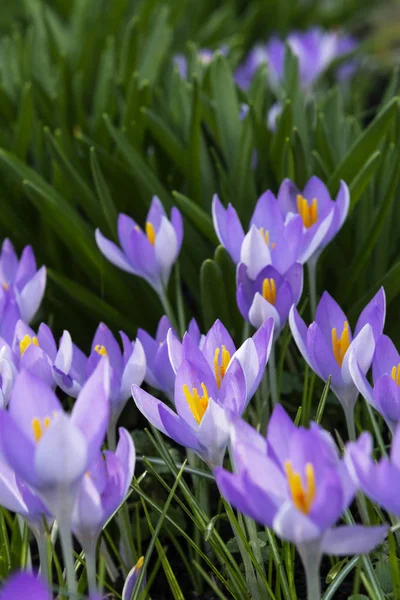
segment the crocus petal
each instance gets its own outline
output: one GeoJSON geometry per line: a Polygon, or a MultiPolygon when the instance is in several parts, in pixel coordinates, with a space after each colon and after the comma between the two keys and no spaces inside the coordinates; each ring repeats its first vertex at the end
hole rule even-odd
{"type": "Polygon", "coordinates": [[[183,231],[183,221],[182,216],[179,210],[175,206],[171,210],[171,216],[170,221],[175,231],[176,236],[177,240],[177,253],[179,254],[182,245],[184,229],[183,231]]]}
{"type": "Polygon", "coordinates": [[[70,334],[65,329],[60,340],[60,344],[54,362],[54,366],[61,371],[67,374],[71,368],[73,353],[73,349],[72,340],[70,334]]]}
{"type": "Polygon", "coordinates": [[[345,385],[353,384],[349,368],[349,361],[350,355],[353,351],[362,372],[366,373],[370,367],[375,349],[375,345],[372,327],[367,323],[353,340],[348,349],[344,357],[341,369],[341,374],[345,385]]]}
{"type": "Polygon", "coordinates": [[[88,465],[87,443],[83,434],[74,424],[71,419],[61,413],[44,433],[37,445],[34,460],[35,470],[40,480],[39,489],[42,489],[61,486],[65,488],[72,484],[82,476],[86,470],[88,465]]]}
{"type": "Polygon", "coordinates": [[[375,383],[383,374],[391,374],[392,368],[400,363],[400,356],[393,343],[387,335],[381,335],[377,341],[372,366],[373,379],[375,383]]]}
{"type": "Polygon", "coordinates": [[[99,249],[109,262],[121,269],[132,274],[137,274],[137,270],[133,268],[127,259],[125,255],[116,244],[107,239],[100,231],[99,229],[96,229],[95,236],[96,242],[99,249]]]}
{"type": "Polygon", "coordinates": [[[400,390],[396,381],[389,375],[383,375],[376,383],[374,389],[374,396],[376,400],[376,404],[380,407],[382,415],[391,422],[396,422],[400,420],[400,390]]]}
{"type": "Polygon", "coordinates": [[[230,411],[234,414],[242,414],[249,401],[245,376],[242,366],[236,358],[230,364],[228,369],[222,381],[220,390],[219,403],[225,409],[230,411]]]}
{"type": "Polygon", "coordinates": [[[0,459],[0,505],[8,510],[27,516],[28,512],[28,508],[23,499],[16,482],[15,473],[4,460],[0,459]]]}
{"type": "Polygon", "coordinates": [[[200,455],[205,450],[200,444],[195,433],[186,422],[164,404],[160,403],[158,407],[160,418],[164,429],[167,435],[181,445],[191,449],[200,455]]]}
{"type": "Polygon", "coordinates": [[[249,505],[249,500],[248,491],[244,486],[242,479],[220,467],[216,467],[214,470],[214,475],[219,489],[222,496],[238,510],[245,515],[258,520],[262,517],[261,522],[264,522],[264,515],[260,515],[259,511],[253,512],[249,505]]]}
{"type": "Polygon", "coordinates": [[[19,573],[17,574],[13,574],[4,584],[0,591],[0,600],[20,600],[24,598],[29,598],[29,600],[51,600],[51,595],[49,590],[41,579],[30,573],[19,573]]]}
{"type": "Polygon", "coordinates": [[[55,340],[50,328],[44,323],[41,323],[38,330],[37,338],[40,346],[48,356],[52,362],[54,361],[57,353],[57,348],[55,340]]]}
{"type": "Polygon", "coordinates": [[[71,421],[82,433],[85,436],[88,448],[88,463],[92,461],[100,449],[103,442],[108,425],[110,413],[109,394],[109,384],[110,370],[108,360],[104,357],[100,362],[96,369],[84,385],[75,403],[71,415],[71,421]]]}
{"type": "Polygon", "coordinates": [[[287,478],[275,462],[252,446],[245,443],[239,443],[234,449],[234,470],[240,474],[246,472],[249,479],[255,484],[278,505],[284,501],[288,496],[287,478]]]}
{"type": "Polygon", "coordinates": [[[223,345],[232,357],[236,349],[232,338],[227,330],[220,320],[217,319],[205,336],[202,348],[202,352],[213,372],[214,370],[215,349],[220,349],[223,345]]]}
{"type": "Polygon", "coordinates": [[[163,217],[166,218],[166,213],[162,204],[158,196],[153,196],[148,214],[147,213],[146,221],[151,223],[156,231],[160,228],[163,217]]]}
{"type": "Polygon", "coordinates": [[[154,248],[156,261],[160,270],[163,284],[166,288],[168,282],[172,266],[176,260],[179,251],[177,237],[173,227],[166,217],[162,217],[160,229],[157,231],[154,248]]]}
{"type": "Polygon", "coordinates": [[[133,384],[141,386],[146,372],[146,358],[143,347],[138,338],[133,345],[133,350],[124,369],[122,376],[119,398],[119,402],[124,402],[130,397],[131,387],[133,384]]]}
{"type": "Polygon", "coordinates": [[[15,277],[18,265],[18,259],[12,243],[7,237],[3,242],[1,250],[0,261],[0,276],[1,282],[9,284],[13,282],[15,277]]]}
{"type": "Polygon", "coordinates": [[[72,516],[72,527],[75,534],[78,538],[82,545],[86,539],[92,540],[99,533],[104,523],[103,513],[103,509],[100,495],[89,474],[83,477],[79,486],[79,490],[76,499],[72,516]]]}
{"type": "Polygon", "coordinates": [[[254,280],[257,276],[267,265],[271,264],[271,254],[268,246],[266,243],[264,238],[258,229],[253,226],[245,237],[241,247],[240,262],[247,266],[247,273],[250,278],[254,280]]]}
{"type": "Polygon", "coordinates": [[[312,226],[304,233],[302,250],[299,256],[299,262],[303,264],[308,261],[319,248],[324,245],[324,241],[334,218],[333,206],[332,209],[328,215],[319,223],[312,226]]]}
{"type": "Polygon", "coordinates": [[[33,319],[42,301],[44,295],[46,284],[46,269],[43,265],[26,284],[17,298],[17,300],[21,314],[21,318],[28,323],[33,319]]]}
{"type": "Polygon", "coordinates": [[[37,418],[42,422],[47,417],[52,418],[54,414],[63,412],[62,407],[57,397],[50,387],[45,382],[26,370],[22,370],[16,377],[9,405],[9,413],[22,432],[29,438],[33,440],[34,438],[32,426],[33,420],[37,418]]]}
{"type": "Polygon", "coordinates": [[[236,211],[230,203],[227,209],[224,208],[216,193],[213,197],[212,206],[212,213],[214,228],[220,242],[228,251],[234,263],[238,263],[240,260],[240,251],[244,236],[244,232],[236,211]]]}
{"type": "Polygon", "coordinates": [[[377,406],[375,400],[373,390],[365,375],[365,374],[358,364],[356,355],[352,351],[349,356],[349,370],[352,380],[360,393],[367,401],[370,405],[379,410],[380,410],[377,406]]]}
{"type": "Polygon", "coordinates": [[[24,353],[20,360],[20,368],[35,374],[35,376],[39,378],[43,381],[50,387],[54,387],[54,382],[51,362],[47,354],[40,348],[33,344],[31,344],[24,353]]]}
{"type": "Polygon", "coordinates": [[[15,285],[20,291],[25,285],[35,274],[37,269],[35,256],[32,247],[29,245],[23,249],[15,276],[15,285]]]}
{"type": "Polygon", "coordinates": [[[158,408],[162,402],[153,396],[146,392],[136,385],[132,385],[132,394],[134,402],[139,410],[151,424],[166,435],[168,434],[161,420],[158,408]]]}
{"type": "Polygon", "coordinates": [[[273,454],[283,467],[285,461],[288,457],[289,451],[289,441],[296,429],[294,424],[281,405],[278,404],[274,409],[268,424],[267,431],[268,448],[272,450],[273,448],[273,454]]]}
{"type": "Polygon", "coordinates": [[[295,305],[293,305],[289,313],[289,324],[292,335],[299,350],[303,357],[312,369],[314,369],[310,357],[308,353],[307,344],[307,327],[303,320],[300,316],[295,305]]]}
{"type": "Polygon", "coordinates": [[[121,427],[118,429],[119,439],[115,453],[115,455],[123,467],[125,479],[125,484],[123,492],[124,497],[127,493],[134,473],[136,458],[136,450],[131,436],[125,428],[121,427]]]}
{"type": "Polygon", "coordinates": [[[301,512],[288,500],[278,511],[273,521],[273,530],[283,539],[298,544],[310,542],[319,538],[322,532],[317,525],[301,512]]]}
{"type": "Polygon", "coordinates": [[[197,436],[199,443],[207,450],[201,453],[202,458],[212,467],[218,466],[222,465],[229,438],[229,429],[230,425],[227,412],[210,397],[207,408],[201,421],[198,427],[197,436]]]}
{"type": "Polygon", "coordinates": [[[365,307],[360,316],[357,322],[354,335],[356,336],[367,323],[372,327],[375,342],[382,335],[385,320],[386,310],[386,299],[384,290],[382,286],[377,293],[365,307]]]}
{"type": "Polygon", "coordinates": [[[170,362],[173,369],[176,374],[179,367],[183,360],[183,355],[182,344],[175,332],[174,332],[172,328],[168,331],[167,337],[168,353],[170,362]]]}
{"type": "Polygon", "coordinates": [[[386,525],[371,527],[367,527],[360,525],[343,525],[327,531],[324,535],[322,542],[322,551],[327,554],[336,556],[345,555],[367,554],[373,550],[378,545],[382,543],[388,531],[388,526],[386,525]]]}
{"type": "Polygon", "coordinates": [[[333,386],[342,386],[343,384],[341,372],[340,368],[334,356],[330,346],[328,346],[318,325],[315,321],[310,326],[308,330],[307,341],[308,352],[313,368],[320,377],[325,381],[331,376],[333,386]]]}
{"type": "Polygon", "coordinates": [[[11,396],[12,391],[14,382],[14,372],[11,364],[8,360],[4,359],[0,359],[0,372],[1,388],[1,392],[3,397],[4,405],[0,407],[1,408],[5,408],[7,405],[11,396]]]}
{"type": "MultiPolygon", "coordinates": [[[[141,557],[135,566],[131,569],[126,578],[122,592],[122,600],[131,600],[132,598],[136,583],[141,569],[143,565],[143,557],[141,557]]],[[[145,584],[145,578],[142,581],[142,588],[145,584]]]]}
{"type": "Polygon", "coordinates": [[[274,305],[271,304],[258,292],[254,295],[254,299],[250,308],[248,318],[250,322],[254,327],[259,328],[268,318],[272,317],[274,321],[274,332],[276,337],[280,331],[282,323],[278,312],[274,305]]]}
{"type": "Polygon", "coordinates": [[[10,466],[18,476],[34,487],[38,484],[38,479],[34,467],[35,445],[33,441],[23,433],[19,427],[15,423],[8,411],[0,410],[0,444],[1,452],[10,466]]]}
{"type": "Polygon", "coordinates": [[[341,336],[345,322],[347,321],[347,317],[338,304],[330,295],[329,293],[325,291],[320,300],[317,307],[315,321],[318,325],[328,347],[331,347],[332,343],[332,330],[335,328],[338,338],[341,336]]]}

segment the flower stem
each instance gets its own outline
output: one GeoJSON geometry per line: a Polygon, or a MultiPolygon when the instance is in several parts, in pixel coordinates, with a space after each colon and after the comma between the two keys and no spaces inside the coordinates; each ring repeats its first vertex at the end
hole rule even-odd
{"type": "Polygon", "coordinates": [[[352,406],[348,408],[344,408],[345,416],[349,439],[351,441],[355,441],[356,439],[356,434],[354,416],[354,405],[352,405],[352,406]]]}
{"type": "Polygon", "coordinates": [[[316,285],[316,274],[317,260],[311,258],[307,264],[308,270],[309,292],[310,296],[310,300],[311,316],[312,320],[315,318],[317,302],[316,285]]]}
{"type": "Polygon", "coordinates": [[[277,383],[276,372],[275,349],[275,344],[273,341],[271,348],[271,350],[268,362],[268,376],[270,393],[272,401],[272,407],[275,407],[278,402],[278,396],[277,383]]]}
{"type": "Polygon", "coordinates": [[[86,570],[88,585],[88,589],[90,597],[97,597],[98,593],[97,585],[96,570],[96,553],[97,539],[86,543],[82,544],[83,549],[85,553],[86,570]]]}
{"type": "Polygon", "coordinates": [[[168,318],[170,322],[172,327],[177,331],[178,331],[177,320],[175,316],[174,312],[168,298],[165,290],[164,290],[158,294],[164,311],[168,318]]]}
{"type": "Polygon", "coordinates": [[[320,569],[321,554],[320,549],[320,540],[303,544],[298,546],[298,550],[302,560],[305,571],[307,588],[307,600],[321,600],[320,569]]]}
{"type": "Polygon", "coordinates": [[[66,569],[68,590],[70,594],[76,594],[77,588],[74,565],[73,554],[72,534],[71,532],[70,519],[63,516],[58,518],[60,540],[62,549],[65,567],[66,569]]]}
{"type": "Polygon", "coordinates": [[[49,577],[48,558],[47,547],[47,534],[43,531],[34,532],[38,548],[39,553],[40,567],[40,573],[44,581],[51,585],[49,577]]]}

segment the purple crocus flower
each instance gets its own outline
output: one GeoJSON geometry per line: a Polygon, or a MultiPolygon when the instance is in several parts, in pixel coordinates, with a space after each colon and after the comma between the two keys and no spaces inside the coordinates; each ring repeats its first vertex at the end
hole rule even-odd
{"type": "MultiPolygon", "coordinates": [[[[175,55],[173,59],[174,63],[178,69],[181,79],[187,79],[188,75],[188,61],[185,55],[180,53],[180,54],[175,55]]],[[[203,66],[208,66],[214,58],[216,51],[208,49],[200,49],[197,54],[198,63],[203,66]]],[[[217,51],[224,56],[227,55],[229,50],[227,46],[223,46],[217,51]]]]}
{"type": "Polygon", "coordinates": [[[201,350],[188,332],[184,335],[182,343],[170,332],[168,338],[169,352],[172,364],[176,370],[174,402],[176,413],[161,401],[136,386],[132,386],[133,398],[138,408],[151,424],[180,444],[193,450],[211,467],[222,463],[228,439],[229,415],[242,413],[261,380],[271,348],[273,332],[273,319],[268,319],[251,339],[245,341],[241,348],[236,351],[232,340],[223,326],[218,320],[205,337],[201,350]]]}
{"type": "Polygon", "coordinates": [[[27,598],[30,600],[52,600],[52,595],[46,585],[42,580],[31,573],[25,572],[18,572],[20,573],[15,573],[8,578],[0,590],[0,600],[21,600],[27,598]]]}
{"type": "Polygon", "coordinates": [[[354,407],[358,394],[358,390],[353,381],[349,368],[350,356],[354,356],[362,373],[366,374],[371,364],[377,340],[382,333],[385,319],[385,294],[382,287],[364,309],[360,315],[355,328],[353,338],[347,317],[332,297],[325,291],[317,307],[315,320],[308,328],[300,317],[296,308],[292,307],[289,317],[290,328],[295,341],[301,353],[313,371],[326,382],[331,376],[331,387],[343,407],[349,429],[349,434],[354,438],[354,407]]]}
{"type": "Polygon", "coordinates": [[[28,323],[33,319],[43,299],[46,285],[46,269],[43,265],[38,271],[37,269],[35,257],[31,246],[26,246],[23,251],[19,260],[10,239],[4,239],[0,255],[0,336],[10,344],[12,340],[16,323],[21,318],[28,323]]]}
{"type": "Polygon", "coordinates": [[[377,463],[372,457],[374,446],[373,439],[369,432],[363,432],[356,442],[347,443],[346,454],[346,458],[349,469],[355,481],[368,496],[386,510],[395,516],[400,517],[400,495],[397,487],[400,481],[400,428],[398,425],[394,433],[389,457],[384,457],[377,463]]]}
{"type": "MultiPolygon", "coordinates": [[[[167,339],[167,333],[171,328],[171,324],[167,316],[164,315],[159,321],[155,338],[152,338],[144,329],[138,329],[137,338],[142,345],[146,358],[146,369],[145,382],[149,385],[156,389],[164,392],[171,401],[173,399],[175,379],[175,374],[171,365],[168,354],[167,339]]],[[[139,382],[131,382],[139,385],[139,382]]]]}
{"type": "Polygon", "coordinates": [[[378,527],[348,526],[333,527],[353,500],[356,487],[348,471],[345,461],[341,459],[332,438],[316,424],[312,423],[309,430],[294,425],[282,407],[277,404],[269,421],[266,439],[246,423],[237,418],[232,427],[232,451],[234,474],[220,467],[213,470],[222,495],[237,509],[265,526],[272,528],[279,537],[296,544],[306,570],[310,598],[319,598],[319,565],[323,554],[343,555],[367,553],[382,541],[388,529],[386,525],[378,527]]]}
{"type": "Polygon", "coordinates": [[[5,401],[3,404],[3,408],[7,405],[14,379],[18,371],[23,369],[31,372],[39,377],[51,387],[55,387],[56,383],[53,376],[53,365],[61,369],[65,368],[66,355],[65,350],[65,344],[67,333],[61,337],[59,348],[50,329],[44,322],[40,326],[36,334],[23,320],[19,320],[16,325],[12,341],[10,347],[5,341],[0,339],[0,344],[4,344],[0,351],[0,373],[2,377],[1,388],[5,386],[7,391],[3,392],[5,401]]]}
{"type": "MultiPolygon", "coordinates": [[[[353,38],[339,31],[324,31],[318,28],[312,28],[304,32],[296,31],[289,34],[285,41],[273,36],[266,45],[257,45],[249,54],[244,61],[236,70],[235,77],[237,84],[245,90],[249,87],[255,73],[262,64],[268,64],[268,76],[272,87],[279,91],[284,75],[285,51],[286,42],[298,60],[300,84],[304,90],[308,90],[333,61],[355,49],[357,44],[353,38]]],[[[345,70],[342,65],[338,73],[341,79],[348,77],[352,74],[352,68],[345,70]]]]}
{"type": "Polygon", "coordinates": [[[77,397],[85,383],[95,370],[102,357],[107,356],[110,367],[110,390],[111,422],[115,424],[130,395],[130,390],[133,383],[141,386],[146,370],[146,360],[144,351],[140,340],[130,341],[128,337],[124,332],[120,331],[123,347],[122,353],[119,344],[108,327],[104,323],[100,323],[93,338],[90,355],[88,357],[73,344],[70,336],[65,331],[63,337],[63,365],[55,364],[53,371],[55,379],[60,388],[72,397],[77,397]]]}
{"type": "Polygon", "coordinates": [[[85,552],[90,594],[97,594],[96,575],[96,547],[99,535],[108,520],[118,508],[125,498],[132,480],[135,466],[135,448],[131,436],[124,428],[119,428],[119,441],[115,452],[107,451],[98,453],[82,480],[78,492],[72,517],[72,529],[85,552]]]}
{"type": "MultiPolygon", "coordinates": [[[[143,556],[139,558],[139,559],[135,565],[128,574],[127,578],[126,578],[122,592],[122,600],[131,600],[135,587],[138,577],[143,566],[144,560],[143,556]]],[[[142,590],[144,590],[146,584],[145,577],[142,580],[142,590]]]]}
{"type": "Polygon", "coordinates": [[[245,234],[236,211],[230,203],[226,210],[219,200],[218,196],[214,195],[212,208],[214,227],[220,242],[229,252],[233,261],[237,264],[242,261],[249,268],[249,275],[253,280],[264,266],[271,264],[281,273],[285,271],[295,262],[305,263],[311,259],[316,261],[323,248],[331,241],[343,224],[348,212],[349,204],[349,191],[347,186],[342,180],[336,201],[332,200],[326,187],[318,177],[312,176],[302,192],[288,179],[283,180],[276,198],[268,189],[258,200],[250,222],[249,232],[245,234]]]}
{"type": "Polygon", "coordinates": [[[400,420],[400,356],[393,343],[387,335],[381,335],[377,341],[374,355],[372,365],[373,387],[371,386],[357,360],[356,354],[351,355],[349,361],[349,369],[354,383],[358,390],[367,401],[373,407],[382,415],[391,431],[394,432],[396,425],[400,420]]]}
{"type": "Polygon", "coordinates": [[[181,214],[177,208],[172,207],[170,220],[168,220],[166,213],[159,199],[154,195],[147,217],[144,232],[133,219],[124,214],[120,214],[118,220],[118,236],[122,250],[114,243],[103,236],[99,229],[96,230],[96,242],[101,252],[111,263],[125,271],[144,278],[155,290],[160,296],[164,296],[172,267],[176,261],[181,248],[183,236],[183,223],[181,214]]]}
{"type": "Polygon", "coordinates": [[[18,478],[27,483],[34,491],[38,492],[49,510],[59,522],[60,529],[67,527],[81,480],[100,450],[108,423],[109,415],[109,366],[107,360],[103,360],[83,387],[75,403],[71,415],[65,413],[59,400],[51,388],[30,372],[23,370],[17,375],[8,408],[0,411],[0,445],[1,453],[18,478]]]}
{"type": "Polygon", "coordinates": [[[282,275],[271,265],[262,269],[254,280],[249,277],[246,264],[240,263],[237,270],[237,290],[236,297],[238,306],[243,318],[255,327],[259,327],[267,318],[272,317],[275,324],[274,335],[278,337],[287,320],[291,306],[298,303],[302,293],[303,283],[303,269],[301,264],[295,263],[282,275]]]}

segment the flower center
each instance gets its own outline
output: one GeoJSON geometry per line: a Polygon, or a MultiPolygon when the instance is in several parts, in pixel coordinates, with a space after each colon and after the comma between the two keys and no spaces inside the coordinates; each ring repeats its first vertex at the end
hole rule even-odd
{"type": "Polygon", "coordinates": [[[51,418],[47,416],[43,419],[43,424],[42,424],[40,419],[36,417],[32,420],[32,428],[36,444],[37,443],[38,443],[42,437],[45,430],[47,430],[51,423],[51,418]]]}
{"type": "Polygon", "coordinates": [[[108,354],[106,349],[104,345],[97,344],[94,349],[99,355],[103,356],[107,356],[108,354]]]}
{"type": "Polygon", "coordinates": [[[229,352],[223,344],[220,348],[216,348],[214,356],[214,368],[217,385],[219,389],[221,386],[222,380],[224,377],[231,357],[229,352]],[[219,360],[220,354],[222,354],[221,359],[221,364],[219,364],[219,360]]]}
{"type": "Polygon", "coordinates": [[[145,225],[145,229],[146,235],[150,243],[153,245],[155,244],[156,236],[156,232],[154,226],[148,220],[145,225]]]}
{"type": "Polygon", "coordinates": [[[305,465],[305,475],[306,485],[304,489],[303,484],[300,474],[294,471],[290,460],[285,462],[285,467],[288,483],[293,502],[296,508],[306,515],[310,512],[316,494],[315,483],[315,476],[313,466],[310,462],[305,465]]]}
{"type": "Polygon", "coordinates": [[[396,382],[399,387],[400,385],[400,363],[396,366],[398,367],[394,366],[393,365],[391,373],[392,379],[396,382]]]}
{"type": "Polygon", "coordinates": [[[183,392],[185,396],[186,400],[195,419],[198,424],[200,424],[208,405],[209,399],[208,392],[206,387],[204,383],[201,383],[201,387],[203,392],[202,396],[199,395],[197,388],[193,388],[191,392],[186,384],[183,387],[183,392]]]}
{"type": "Polygon", "coordinates": [[[277,296],[276,290],[276,286],[275,282],[273,278],[267,278],[263,280],[262,289],[262,294],[263,298],[269,302],[270,304],[275,305],[277,296]]]}
{"type": "Polygon", "coordinates": [[[337,337],[336,327],[332,329],[332,345],[333,353],[337,363],[341,368],[343,361],[344,357],[350,344],[349,330],[349,326],[348,321],[345,320],[342,333],[340,338],[337,337]]]}
{"type": "MultiPolygon", "coordinates": [[[[264,239],[267,246],[269,246],[270,242],[269,235],[269,230],[265,230],[262,226],[259,230],[264,239]]],[[[271,245],[271,249],[275,248],[276,244],[277,243],[272,242],[271,245]]]]}
{"type": "Polygon", "coordinates": [[[6,292],[7,291],[9,290],[9,284],[5,282],[2,285],[2,286],[6,292]]]}
{"type": "Polygon", "coordinates": [[[302,218],[303,224],[306,228],[310,228],[318,219],[318,211],[317,200],[315,197],[312,202],[310,206],[307,201],[300,193],[297,197],[297,207],[298,211],[302,218]]]}
{"type": "Polygon", "coordinates": [[[30,335],[26,334],[22,339],[19,344],[20,352],[21,357],[22,357],[30,345],[33,344],[38,347],[39,347],[39,343],[37,337],[31,337],[30,335]]]}

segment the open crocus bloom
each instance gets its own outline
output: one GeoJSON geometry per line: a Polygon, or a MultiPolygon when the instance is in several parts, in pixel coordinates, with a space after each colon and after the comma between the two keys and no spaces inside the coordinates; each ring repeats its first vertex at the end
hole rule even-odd
{"type": "Polygon", "coordinates": [[[276,339],[287,321],[291,306],[298,303],[302,293],[303,285],[303,268],[299,263],[295,263],[282,275],[272,266],[265,266],[254,280],[249,277],[246,265],[240,264],[237,270],[237,289],[236,298],[239,309],[243,317],[255,327],[259,327],[267,318],[273,317],[275,325],[274,333],[276,339]]]}
{"type": "Polygon", "coordinates": [[[135,448],[131,436],[124,428],[119,428],[119,441],[115,452],[106,451],[97,455],[82,480],[79,489],[72,517],[72,527],[75,534],[84,549],[91,547],[95,549],[98,537],[107,521],[118,508],[125,498],[132,480],[135,466],[135,448]]]}
{"type": "Polygon", "coordinates": [[[71,512],[78,488],[82,477],[98,454],[103,441],[109,418],[109,365],[106,359],[101,362],[83,387],[74,405],[71,415],[65,413],[55,393],[43,381],[27,371],[21,371],[16,378],[8,409],[0,411],[0,445],[1,453],[18,478],[24,481],[36,491],[44,501],[50,512],[58,519],[60,514],[65,519],[65,515],[71,512]]]}
{"type": "Polygon", "coordinates": [[[65,331],[63,335],[63,365],[55,363],[53,370],[55,379],[60,388],[72,397],[77,397],[84,384],[92,374],[103,357],[107,356],[110,367],[110,403],[112,420],[116,421],[130,395],[130,390],[133,383],[141,386],[146,370],[146,359],[142,345],[139,340],[131,341],[125,333],[120,331],[123,347],[122,353],[118,342],[110,330],[104,323],[100,323],[92,342],[91,352],[88,358],[73,344],[70,335],[65,331]]]}
{"type": "Polygon", "coordinates": [[[356,325],[353,337],[346,315],[332,297],[325,291],[317,307],[315,320],[308,328],[300,317],[296,308],[292,307],[289,317],[289,322],[293,337],[301,353],[313,371],[326,382],[331,375],[331,387],[342,405],[348,422],[353,420],[354,407],[358,394],[358,390],[353,381],[350,371],[350,355],[354,355],[362,373],[366,374],[370,367],[374,353],[377,340],[382,333],[385,319],[385,294],[382,287],[361,313],[356,325]]]}
{"type": "Polygon", "coordinates": [[[23,251],[19,260],[10,240],[5,239],[2,246],[0,257],[0,336],[11,344],[16,322],[21,318],[28,323],[33,319],[43,299],[46,285],[46,269],[43,265],[38,271],[37,269],[35,257],[31,246],[26,246],[23,251]]]}
{"type": "Polygon", "coordinates": [[[114,243],[103,236],[99,229],[96,230],[96,242],[103,255],[113,264],[121,269],[144,278],[156,291],[159,295],[163,295],[168,282],[172,266],[176,261],[181,248],[183,236],[183,224],[181,214],[177,208],[172,207],[170,220],[168,220],[166,213],[159,199],[154,196],[147,217],[144,232],[133,219],[124,214],[120,214],[118,220],[118,236],[122,250],[114,243]]]}
{"type": "MultiPolygon", "coordinates": [[[[255,73],[262,63],[268,64],[268,75],[271,85],[277,90],[280,86],[284,76],[285,44],[287,43],[299,62],[299,73],[300,83],[303,89],[309,88],[334,60],[354,50],[357,44],[355,40],[339,31],[324,31],[315,27],[303,32],[294,31],[288,35],[287,40],[281,40],[275,36],[264,46],[258,45],[251,51],[243,63],[238,67],[235,76],[238,85],[244,89],[248,88],[255,73]]],[[[348,63],[345,67],[341,67],[338,73],[339,77],[349,77],[353,70],[348,63]]]]}
{"type": "Polygon", "coordinates": [[[355,481],[360,487],[371,499],[393,515],[400,517],[400,491],[398,488],[400,480],[400,429],[398,425],[394,433],[389,457],[384,457],[378,462],[375,461],[372,455],[374,448],[374,444],[372,436],[367,432],[362,433],[356,442],[348,443],[346,447],[346,458],[349,469],[355,481]]]}
{"type": "Polygon", "coordinates": [[[376,527],[350,526],[333,527],[353,500],[356,486],[351,478],[344,460],[340,458],[336,447],[330,436],[316,424],[312,424],[308,430],[294,425],[282,407],[276,406],[269,422],[266,439],[246,423],[236,418],[232,426],[231,438],[234,474],[219,467],[213,470],[222,496],[240,511],[262,524],[274,530],[278,536],[296,544],[306,567],[310,554],[318,564],[322,554],[345,555],[368,552],[382,540],[387,530],[387,526],[376,527]]]}
{"type": "Polygon", "coordinates": [[[381,335],[377,341],[372,365],[373,387],[371,386],[358,362],[356,354],[351,354],[349,362],[349,369],[354,383],[361,394],[382,416],[393,433],[397,423],[400,421],[400,356],[393,343],[387,335],[381,335]]]}
{"type": "Polygon", "coordinates": [[[137,406],[151,424],[183,446],[191,449],[211,466],[222,464],[228,439],[229,423],[229,414],[241,414],[259,383],[263,374],[270,350],[273,333],[273,322],[270,318],[260,329],[235,352],[232,340],[220,322],[216,323],[206,336],[201,351],[188,332],[184,336],[182,344],[175,338],[168,339],[171,360],[171,364],[177,367],[174,400],[176,413],[161,401],[135,386],[132,387],[133,397],[137,406]]]}
{"type": "Polygon", "coordinates": [[[7,579],[0,591],[0,600],[20,600],[29,598],[29,600],[52,600],[52,595],[46,585],[42,580],[31,573],[25,572],[18,573],[15,573],[7,579]]]}
{"type": "MultiPolygon", "coordinates": [[[[4,340],[0,340],[0,344],[3,343],[0,353],[0,371],[2,371],[2,364],[4,360],[8,365],[8,369],[1,373],[3,378],[1,388],[7,381],[9,393],[11,393],[12,383],[18,371],[23,370],[29,371],[41,379],[51,387],[55,387],[56,383],[53,376],[53,365],[61,369],[65,368],[66,353],[65,342],[65,335],[61,338],[59,348],[52,333],[47,324],[41,323],[36,334],[24,321],[19,320],[16,325],[11,345],[6,344],[4,340]]],[[[66,332],[66,336],[70,335],[66,332]]]]}
{"type": "MultiPolygon", "coordinates": [[[[164,392],[169,399],[173,399],[175,376],[168,354],[167,339],[167,333],[171,328],[171,324],[167,316],[164,315],[159,321],[155,338],[152,338],[144,329],[138,329],[137,338],[142,345],[146,358],[146,369],[145,382],[154,388],[164,392]]],[[[140,385],[137,381],[132,383],[140,385]]]]}
{"type": "Polygon", "coordinates": [[[265,266],[271,264],[280,272],[286,271],[292,264],[298,260],[302,243],[303,226],[301,216],[292,214],[290,218],[286,219],[275,196],[268,189],[257,201],[249,226],[249,231],[245,236],[243,228],[236,211],[230,203],[226,210],[221,203],[217,195],[213,197],[212,210],[214,227],[220,242],[228,251],[233,261],[237,264],[242,261],[247,267],[250,278],[254,279],[265,266]]]}
{"type": "Polygon", "coordinates": [[[229,204],[226,210],[215,195],[212,207],[214,227],[220,242],[228,251],[235,263],[243,263],[247,266],[250,278],[254,279],[265,266],[271,264],[282,274],[295,262],[303,264],[312,258],[315,262],[323,249],[339,231],[345,220],[349,207],[349,191],[347,185],[342,181],[335,201],[332,200],[326,187],[320,179],[314,176],[307,183],[303,191],[299,190],[288,178],[283,181],[276,198],[270,191],[265,192],[258,200],[250,222],[249,232],[245,235],[240,221],[235,209],[229,204]]]}

